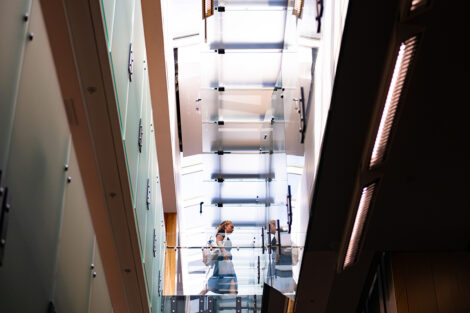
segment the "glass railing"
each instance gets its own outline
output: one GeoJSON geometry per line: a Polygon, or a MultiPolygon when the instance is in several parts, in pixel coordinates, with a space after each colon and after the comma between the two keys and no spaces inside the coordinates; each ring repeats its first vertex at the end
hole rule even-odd
{"type": "Polygon", "coordinates": [[[219,312],[234,313],[252,313],[261,312],[262,298],[260,295],[248,295],[244,296],[230,295],[221,295],[217,296],[164,296],[162,300],[161,311],[163,313],[198,313],[202,312],[207,313],[215,313],[219,312]]]}
{"type": "MultiPolygon", "coordinates": [[[[226,235],[222,244],[223,248],[216,246],[216,227],[200,226],[180,233],[176,241],[179,245],[166,247],[176,251],[177,256],[181,261],[181,282],[179,295],[202,295],[206,296],[221,295],[243,296],[262,295],[264,283],[268,284],[277,289],[287,296],[295,296],[301,255],[304,247],[298,243],[303,234],[293,233],[287,233],[288,226],[281,227],[281,231],[274,234],[269,233],[267,227],[269,218],[264,217],[264,223],[259,222],[259,226],[242,225],[243,221],[233,220],[234,228],[232,233],[226,235]]],[[[196,226],[199,222],[192,216],[196,226]]],[[[208,221],[207,215],[203,220],[208,221]]]]}
{"type": "Polygon", "coordinates": [[[223,11],[215,11],[215,15],[207,20],[207,43],[214,49],[221,48],[232,49],[236,48],[240,49],[258,48],[261,46],[267,48],[282,48],[284,36],[286,8],[285,6],[261,6],[250,3],[250,5],[235,5],[228,3],[219,5],[224,7],[223,11]]]}
{"type": "Polygon", "coordinates": [[[284,122],[272,122],[217,122],[203,123],[202,127],[203,147],[203,152],[232,151],[285,151],[284,122]]]}
{"type": "Polygon", "coordinates": [[[286,180],[286,154],[282,151],[274,151],[271,153],[268,151],[228,151],[228,154],[225,150],[223,154],[217,154],[216,152],[206,153],[202,155],[203,167],[203,179],[208,179],[212,178],[219,173],[223,173],[227,175],[231,174],[250,175],[273,175],[272,178],[280,180],[286,180]],[[243,167],[238,166],[243,163],[243,167]]]}
{"type": "Polygon", "coordinates": [[[277,77],[279,73],[279,66],[281,62],[282,53],[282,49],[228,49],[223,51],[219,50],[207,50],[201,51],[200,57],[201,59],[201,86],[213,88],[221,86],[229,86],[232,88],[261,88],[270,87],[274,88],[277,77]]]}
{"type": "Polygon", "coordinates": [[[212,88],[201,88],[200,93],[202,102],[202,121],[206,123],[222,121],[229,122],[269,122],[274,119],[277,122],[283,120],[284,112],[282,105],[278,102],[272,102],[272,98],[274,88],[251,88],[247,87],[243,88],[232,88],[228,86],[220,86],[212,88]]]}

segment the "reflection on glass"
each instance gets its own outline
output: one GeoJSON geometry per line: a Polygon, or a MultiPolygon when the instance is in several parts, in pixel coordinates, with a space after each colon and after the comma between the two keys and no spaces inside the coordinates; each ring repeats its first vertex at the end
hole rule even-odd
{"type": "Polygon", "coordinates": [[[283,121],[283,112],[282,107],[276,105],[271,99],[273,88],[245,88],[231,89],[225,85],[221,91],[220,88],[201,88],[202,110],[202,116],[203,122],[216,122],[220,121],[231,122],[259,122],[266,121],[270,122],[272,119],[279,121],[283,121]]]}
{"type": "Polygon", "coordinates": [[[162,300],[161,312],[166,313],[188,313],[211,312],[215,313],[218,312],[233,312],[252,313],[261,311],[262,297],[261,295],[247,295],[243,296],[231,295],[213,295],[211,296],[164,296],[162,300]]]}
{"type": "Polygon", "coordinates": [[[236,48],[240,49],[257,48],[259,49],[261,44],[267,48],[282,48],[286,12],[286,8],[282,7],[258,7],[251,5],[246,7],[236,6],[228,4],[225,8],[225,12],[216,12],[213,19],[208,19],[208,44],[213,50],[222,47],[228,49],[232,49],[236,48]],[[243,20],[243,24],[239,22],[243,20]]]}
{"type": "Polygon", "coordinates": [[[299,247],[293,247],[291,234],[284,230],[280,229],[277,220],[272,220],[267,224],[269,242],[271,249],[268,272],[267,282],[276,289],[286,295],[293,295],[296,289],[296,282],[294,279],[293,270],[293,266],[297,265],[300,251],[299,247]]]}
{"type": "Polygon", "coordinates": [[[232,294],[240,296],[253,295],[262,295],[264,283],[268,283],[285,294],[294,295],[298,278],[299,256],[303,247],[298,245],[296,240],[301,234],[287,233],[287,224],[279,222],[281,231],[269,230],[269,215],[257,226],[250,226],[233,222],[233,232],[226,231],[223,238],[217,230],[221,223],[211,227],[198,227],[179,234],[179,246],[167,248],[177,250],[178,257],[182,259],[183,295],[208,295],[232,294]],[[275,236],[277,241],[272,242],[275,236]]]}

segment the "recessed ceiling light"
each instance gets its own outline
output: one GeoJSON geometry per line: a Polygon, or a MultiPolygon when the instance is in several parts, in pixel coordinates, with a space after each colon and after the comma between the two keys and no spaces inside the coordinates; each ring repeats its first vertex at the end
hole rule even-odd
{"type": "Polygon", "coordinates": [[[358,207],[357,209],[353,227],[348,244],[344,261],[343,266],[344,270],[355,262],[357,258],[366,220],[368,215],[371,201],[377,183],[372,183],[362,189],[362,192],[358,207]]]}
{"type": "Polygon", "coordinates": [[[407,73],[416,49],[417,43],[417,37],[414,36],[401,44],[398,53],[392,78],[388,90],[383,111],[370,160],[369,167],[372,167],[378,164],[383,160],[385,152],[398,104],[400,100],[407,73]]]}

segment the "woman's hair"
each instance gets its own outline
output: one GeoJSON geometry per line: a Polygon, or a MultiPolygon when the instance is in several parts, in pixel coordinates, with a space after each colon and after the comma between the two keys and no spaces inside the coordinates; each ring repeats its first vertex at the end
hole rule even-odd
{"type": "Polygon", "coordinates": [[[225,226],[229,224],[233,224],[232,221],[228,220],[224,220],[226,221],[221,222],[217,228],[217,233],[220,233],[221,231],[225,232],[225,226]]]}

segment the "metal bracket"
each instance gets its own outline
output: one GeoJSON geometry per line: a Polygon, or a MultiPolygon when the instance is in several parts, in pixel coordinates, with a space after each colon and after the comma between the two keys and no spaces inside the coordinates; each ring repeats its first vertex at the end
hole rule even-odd
{"type": "Polygon", "coordinates": [[[138,143],[139,153],[143,152],[142,151],[143,139],[143,133],[142,118],[139,119],[139,124],[138,139],[138,143]]]}
{"type": "Polygon", "coordinates": [[[257,263],[257,283],[260,284],[260,257],[258,254],[257,263]]]}
{"type": "Polygon", "coordinates": [[[146,202],[147,210],[151,209],[150,208],[151,200],[151,187],[150,180],[148,177],[147,182],[147,198],[146,202]]]}
{"type": "Polygon", "coordinates": [[[217,53],[220,54],[225,54],[225,49],[217,49],[217,53]]]}
{"type": "Polygon", "coordinates": [[[223,6],[219,6],[217,9],[218,12],[225,12],[225,7],[223,6]]]}
{"type": "Polygon", "coordinates": [[[213,313],[215,312],[214,307],[215,309],[215,298],[211,296],[209,296],[208,299],[208,313],[213,313]]]}
{"type": "Polygon", "coordinates": [[[299,131],[301,134],[301,144],[303,144],[304,143],[306,127],[305,118],[305,106],[304,95],[304,91],[303,87],[300,87],[300,99],[293,99],[293,101],[298,101],[297,113],[299,114],[299,131]]]}
{"type": "Polygon", "coordinates": [[[224,92],[225,91],[225,87],[218,87],[218,91],[220,92],[224,92]]]}
{"type": "Polygon", "coordinates": [[[156,257],[157,247],[156,249],[157,243],[157,239],[156,230],[154,227],[153,234],[153,256],[156,257]]]}
{"type": "Polygon", "coordinates": [[[224,125],[225,124],[224,121],[218,121],[217,124],[220,125],[224,125]]]}
{"type": "Polygon", "coordinates": [[[287,201],[287,204],[286,204],[288,212],[287,211],[288,222],[287,220],[288,226],[288,231],[289,235],[291,233],[292,221],[292,204],[291,185],[288,185],[287,201]]]}
{"type": "Polygon", "coordinates": [[[204,313],[204,298],[205,297],[201,296],[199,298],[199,313],[204,313]]]}
{"type": "Polygon", "coordinates": [[[195,110],[198,111],[200,110],[199,104],[202,100],[201,98],[197,98],[195,101],[195,110]]]}
{"type": "Polygon", "coordinates": [[[128,67],[129,81],[132,81],[133,70],[134,56],[133,50],[132,47],[132,43],[130,43],[129,52],[128,67]]]}
{"type": "Polygon", "coordinates": [[[223,183],[224,182],[224,178],[218,178],[215,180],[219,183],[223,183]]]}
{"type": "Polygon", "coordinates": [[[241,309],[242,305],[240,304],[242,304],[241,297],[236,297],[236,313],[241,313],[241,309]]]}
{"type": "Polygon", "coordinates": [[[0,266],[2,266],[4,257],[6,244],[7,234],[8,223],[9,219],[10,207],[9,191],[8,188],[2,185],[2,174],[0,171],[0,209],[1,207],[0,216],[0,266]]]}
{"type": "Polygon", "coordinates": [[[176,298],[177,297],[173,296],[171,298],[171,312],[173,312],[171,313],[176,312],[176,298]]]}
{"type": "Polygon", "coordinates": [[[254,302],[253,313],[257,313],[257,297],[258,296],[254,295],[254,302]]]}
{"type": "Polygon", "coordinates": [[[161,270],[159,270],[158,275],[158,295],[161,296],[161,270]]]}
{"type": "Polygon", "coordinates": [[[265,252],[265,243],[264,234],[264,230],[265,230],[263,226],[262,229],[261,235],[262,239],[262,254],[266,253],[265,252]]]}

